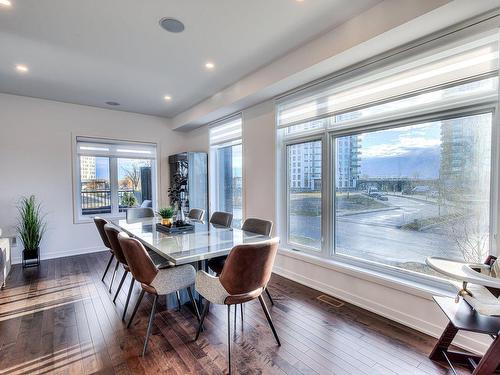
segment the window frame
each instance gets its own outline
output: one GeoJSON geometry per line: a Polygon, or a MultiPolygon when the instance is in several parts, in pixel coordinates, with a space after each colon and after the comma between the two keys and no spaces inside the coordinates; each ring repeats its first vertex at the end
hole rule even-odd
{"type": "Polygon", "coordinates": [[[122,219],[126,217],[126,211],[119,212],[118,191],[119,191],[118,180],[118,159],[132,159],[132,157],[103,156],[109,158],[110,187],[111,203],[111,213],[106,213],[95,215],[83,215],[81,208],[81,171],[80,156],[77,149],[78,139],[80,138],[92,141],[93,140],[99,143],[110,143],[131,145],[132,144],[154,146],[156,151],[154,158],[137,158],[151,161],[151,180],[153,209],[157,209],[158,203],[159,180],[158,176],[160,169],[160,148],[158,144],[153,142],[141,142],[122,139],[116,139],[101,137],[72,134],[72,183],[73,224],[80,224],[92,222],[94,216],[98,216],[109,220],[118,219],[122,219]]]}
{"type": "Polygon", "coordinates": [[[402,115],[388,120],[378,119],[357,123],[342,124],[337,127],[325,128],[308,133],[303,132],[287,136],[279,135],[277,139],[278,167],[279,172],[277,186],[278,192],[277,213],[279,220],[279,233],[282,240],[282,248],[313,255],[348,266],[352,266],[393,279],[398,279],[416,283],[428,288],[449,289],[449,283],[443,279],[433,276],[342,254],[335,253],[335,147],[335,139],[338,137],[358,134],[369,131],[389,129],[413,125],[424,122],[439,121],[460,117],[464,117],[487,113],[492,113],[491,136],[491,147],[489,224],[490,232],[490,254],[494,255],[498,254],[497,241],[498,215],[500,214],[498,206],[498,188],[500,173],[497,169],[500,165],[499,154],[500,141],[499,118],[498,113],[499,101],[498,97],[495,99],[487,98],[480,103],[474,102],[468,106],[458,106],[454,108],[445,108],[431,107],[428,112],[421,111],[417,114],[402,115]],[[314,140],[322,140],[322,226],[321,230],[322,244],[320,251],[289,243],[289,223],[288,216],[289,198],[287,149],[288,145],[298,144],[314,140]]]}
{"type": "MultiPolygon", "coordinates": [[[[210,203],[209,205],[211,213],[218,211],[219,203],[219,195],[221,186],[218,182],[220,179],[219,161],[218,150],[226,147],[241,146],[242,150],[242,170],[243,168],[243,138],[239,138],[235,140],[220,144],[210,145],[210,151],[209,155],[210,163],[209,162],[210,168],[210,188],[209,186],[210,194],[210,203]]],[[[244,221],[245,215],[245,198],[244,194],[245,188],[243,169],[242,172],[242,189],[241,193],[242,199],[242,222],[244,221]]]]}

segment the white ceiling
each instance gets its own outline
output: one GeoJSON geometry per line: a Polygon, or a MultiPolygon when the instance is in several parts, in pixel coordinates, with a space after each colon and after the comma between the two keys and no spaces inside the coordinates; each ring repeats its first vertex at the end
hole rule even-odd
{"type": "Polygon", "coordinates": [[[381,0],[252,0],[106,0],[11,0],[12,8],[0,7],[0,92],[22,95],[108,108],[105,101],[116,101],[122,104],[116,109],[167,117],[174,116],[290,51],[374,5],[381,0]],[[159,27],[158,20],[166,15],[177,18],[185,23],[186,29],[182,34],[168,33],[159,27]],[[23,63],[29,67],[29,73],[22,75],[15,71],[15,65],[23,63]],[[207,71],[203,65],[210,60],[216,64],[215,71],[207,71]],[[172,95],[170,103],[163,100],[164,95],[172,95]]]}

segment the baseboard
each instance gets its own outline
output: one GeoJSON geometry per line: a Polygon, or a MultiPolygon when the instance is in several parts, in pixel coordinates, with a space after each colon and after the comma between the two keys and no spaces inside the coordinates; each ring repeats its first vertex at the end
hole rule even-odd
{"type": "MultiPolygon", "coordinates": [[[[42,252],[41,256],[41,260],[51,259],[64,257],[76,255],[86,254],[103,251],[110,251],[102,245],[97,247],[92,247],[75,249],[71,249],[59,251],[47,252],[42,252]]],[[[12,256],[12,264],[18,264],[22,263],[22,255],[20,251],[19,253],[12,256]]]]}
{"type": "MultiPolygon", "coordinates": [[[[324,283],[275,265],[272,271],[281,276],[296,282],[345,301],[352,304],[381,316],[436,338],[441,335],[443,328],[437,324],[417,318],[404,312],[392,309],[377,302],[353,294],[345,290],[339,289],[324,283]]],[[[459,334],[453,343],[463,349],[476,353],[484,353],[490,344],[459,334]]]]}

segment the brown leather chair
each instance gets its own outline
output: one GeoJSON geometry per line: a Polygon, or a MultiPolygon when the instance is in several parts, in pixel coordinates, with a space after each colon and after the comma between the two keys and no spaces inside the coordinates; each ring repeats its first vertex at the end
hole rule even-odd
{"type": "Polygon", "coordinates": [[[94,217],[94,219],[93,219],[104,245],[104,246],[110,250],[111,255],[106,267],[103,275],[101,281],[105,282],[104,281],[105,277],[114,258],[114,254],[106,234],[104,230],[104,226],[108,223],[105,219],[98,217],[94,217]]]}
{"type": "MultiPolygon", "coordinates": [[[[120,232],[117,228],[110,224],[106,224],[104,227],[104,230],[108,238],[109,242],[117,260],[117,264],[115,268],[111,284],[110,285],[109,292],[111,292],[111,289],[117,270],[119,264],[122,264],[124,272],[118,287],[116,291],[113,299],[113,303],[115,303],[127,275],[130,271],[125,257],[121,248],[120,244],[118,240],[118,236],[120,232]]],[[[124,309],[122,316],[122,320],[125,320],[126,313],[130,299],[133,290],[134,282],[134,278],[132,277],[124,309]]]]}
{"type": "Polygon", "coordinates": [[[205,212],[205,210],[196,208],[194,208],[190,210],[187,217],[192,220],[194,220],[203,221],[205,212]]]}
{"type": "Polygon", "coordinates": [[[240,245],[234,247],[228,256],[220,277],[214,277],[201,270],[197,272],[195,288],[206,300],[202,316],[195,339],[197,340],[201,331],[203,322],[206,316],[211,303],[227,305],[228,317],[228,351],[229,373],[231,373],[231,358],[230,305],[242,304],[258,298],[278,345],[281,345],[262,294],[271,277],[272,270],[278,247],[279,239],[275,238],[264,242],[240,245]]]}
{"type": "Polygon", "coordinates": [[[145,293],[149,293],[154,297],[142,354],[144,356],[147,350],[148,342],[155,316],[157,298],[162,295],[166,295],[186,288],[196,313],[198,320],[200,319],[196,304],[193,298],[191,287],[195,281],[195,276],[196,272],[193,266],[187,265],[163,269],[158,269],[153,262],[144,247],[138,240],[131,238],[122,231],[118,236],[118,240],[130,270],[135,280],[141,283],[142,290],[137,301],[131,317],[128,323],[127,328],[131,325],[143,297],[145,293]]]}
{"type": "MultiPolygon", "coordinates": [[[[255,218],[247,218],[244,222],[241,229],[244,231],[260,234],[266,236],[270,236],[273,226],[273,222],[271,221],[255,218]]],[[[217,275],[221,274],[223,268],[227,257],[225,256],[209,259],[208,264],[209,268],[217,275]]],[[[266,286],[265,291],[272,305],[274,305],[274,302],[266,286]]]]}
{"type": "Polygon", "coordinates": [[[230,228],[231,226],[233,216],[231,213],[223,212],[214,212],[211,217],[210,219],[210,223],[216,225],[214,226],[226,227],[230,228]]]}

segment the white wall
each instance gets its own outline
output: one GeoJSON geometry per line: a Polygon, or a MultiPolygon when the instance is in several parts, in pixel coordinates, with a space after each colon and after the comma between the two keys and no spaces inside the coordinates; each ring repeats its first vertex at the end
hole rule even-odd
{"type": "MultiPolygon", "coordinates": [[[[186,134],[171,131],[166,119],[130,113],[4,94],[0,95],[0,228],[11,233],[17,216],[16,203],[21,196],[35,194],[47,214],[48,230],[42,243],[41,252],[42,258],[56,257],[85,252],[95,251],[103,247],[93,224],[73,224],[72,164],[72,136],[80,135],[139,141],[156,142],[160,150],[159,171],[159,199],[165,203],[168,183],[168,165],[167,156],[183,150],[186,134]]],[[[13,248],[13,259],[19,262],[21,246],[13,248]]]]}

